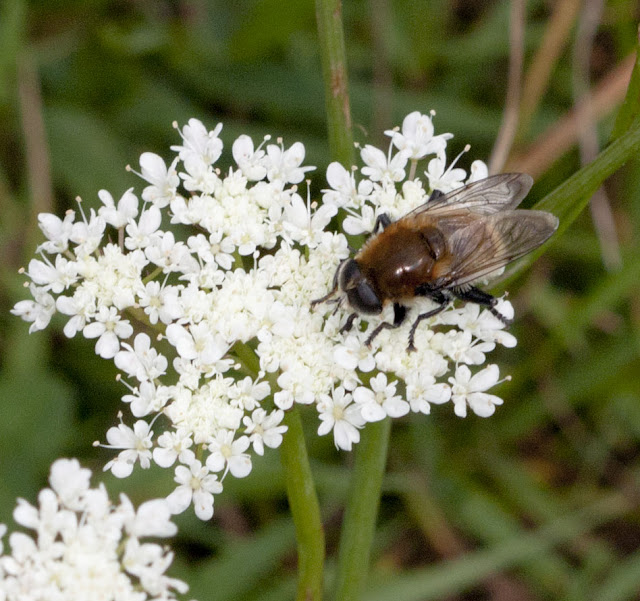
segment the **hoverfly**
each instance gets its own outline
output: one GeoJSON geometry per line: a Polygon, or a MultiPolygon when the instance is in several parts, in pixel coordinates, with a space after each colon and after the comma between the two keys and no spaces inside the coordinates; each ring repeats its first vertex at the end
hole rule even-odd
{"type": "Polygon", "coordinates": [[[332,290],[323,297],[312,301],[312,306],[329,300],[339,291],[344,294],[336,301],[339,307],[345,297],[353,310],[340,332],[350,330],[357,315],[379,315],[387,303],[393,303],[394,313],[393,322],[381,322],[371,333],[366,341],[367,347],[383,329],[397,328],[406,320],[408,310],[407,305],[414,297],[426,297],[437,303],[436,307],[417,316],[410,329],[408,351],[414,351],[415,332],[420,322],[441,312],[455,299],[484,306],[507,326],[511,321],[496,309],[497,298],[473,285],[479,280],[537,248],[553,234],[558,226],[558,219],[548,212],[516,209],[533,185],[532,177],[521,172],[491,176],[447,193],[434,192],[426,203],[393,223],[387,214],[379,214],[372,234],[356,255],[341,262],[335,273],[332,290]]]}

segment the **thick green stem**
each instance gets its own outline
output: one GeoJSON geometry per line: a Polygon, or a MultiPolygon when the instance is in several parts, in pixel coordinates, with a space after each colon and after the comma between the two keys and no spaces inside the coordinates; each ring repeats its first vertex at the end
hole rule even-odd
{"type": "MultiPolygon", "coordinates": [[[[386,463],[390,424],[390,418],[381,422],[369,425],[363,430],[361,442],[357,445],[354,473],[341,534],[335,596],[336,601],[357,600],[369,568],[369,562],[378,509],[382,479],[386,463]]],[[[347,168],[355,162],[347,81],[347,72],[340,0],[316,0],[318,28],[321,51],[327,111],[329,140],[332,159],[339,161],[347,168]]]]}
{"type": "MultiPolygon", "coordinates": [[[[382,479],[385,468],[390,427],[390,421],[387,417],[383,422],[368,424],[357,447],[354,474],[341,535],[335,599],[339,601],[358,598],[369,567],[369,561],[377,515],[382,479]]],[[[354,152],[348,91],[341,4],[340,0],[316,0],[317,20],[325,88],[329,141],[332,159],[339,161],[348,168],[354,161],[354,152]]]]}
{"type": "Polygon", "coordinates": [[[299,410],[295,407],[285,415],[284,423],[288,428],[281,446],[281,461],[284,468],[288,499],[295,527],[298,553],[298,572],[297,601],[320,601],[322,597],[324,558],[325,553],[324,534],[320,513],[320,509],[310,468],[299,410]]]}
{"type": "Polygon", "coordinates": [[[324,83],[329,143],[332,159],[340,162],[348,169],[354,162],[354,153],[351,117],[348,90],[348,85],[344,38],[342,24],[342,9],[341,0],[316,0],[317,25],[324,83]]]}
{"type": "Polygon", "coordinates": [[[363,585],[369,569],[371,549],[377,517],[382,481],[386,464],[388,444],[391,427],[391,418],[386,418],[380,422],[368,424],[362,432],[362,438],[357,447],[354,471],[340,541],[338,568],[335,593],[334,597],[336,601],[357,601],[360,597],[363,585]]]}

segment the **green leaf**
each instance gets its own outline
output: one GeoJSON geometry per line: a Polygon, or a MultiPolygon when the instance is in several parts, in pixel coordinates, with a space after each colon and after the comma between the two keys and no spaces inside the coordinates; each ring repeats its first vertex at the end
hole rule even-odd
{"type": "Polygon", "coordinates": [[[128,188],[132,177],[125,170],[128,161],[124,153],[121,141],[107,122],[91,112],[73,106],[53,105],[46,109],[46,118],[53,171],[57,175],[55,183],[64,187],[72,197],[79,195],[90,202],[97,198],[97,192],[103,188],[108,189],[116,197],[128,188]]]}

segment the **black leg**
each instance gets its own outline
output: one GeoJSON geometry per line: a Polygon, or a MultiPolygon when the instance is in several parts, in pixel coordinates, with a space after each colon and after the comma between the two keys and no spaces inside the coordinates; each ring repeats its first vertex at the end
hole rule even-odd
{"type": "Polygon", "coordinates": [[[382,322],[374,329],[365,342],[365,344],[369,347],[377,335],[384,329],[394,329],[399,327],[404,321],[406,317],[407,309],[406,307],[397,303],[394,303],[394,319],[392,323],[386,322],[382,322]]]}
{"type": "Polygon", "coordinates": [[[445,195],[444,194],[441,190],[434,189],[429,197],[427,201],[427,203],[431,201],[435,200],[445,195]]]}
{"type": "Polygon", "coordinates": [[[466,302],[472,302],[482,306],[487,307],[490,312],[507,326],[511,325],[512,320],[506,317],[496,310],[495,306],[498,302],[496,298],[490,294],[472,286],[465,290],[455,289],[452,290],[456,297],[466,302]]]}
{"type": "Polygon", "coordinates": [[[343,333],[350,331],[352,329],[353,323],[356,317],[357,317],[357,313],[354,312],[349,315],[345,323],[338,332],[343,333]]]}
{"type": "Polygon", "coordinates": [[[447,307],[449,303],[448,299],[445,298],[440,306],[436,307],[436,308],[419,315],[418,316],[412,325],[409,333],[409,337],[408,352],[415,352],[416,348],[414,342],[415,333],[419,323],[425,319],[432,317],[440,313],[447,307]]]}
{"type": "Polygon", "coordinates": [[[326,295],[320,298],[312,300],[310,304],[312,309],[313,308],[317,305],[323,303],[328,300],[333,296],[334,296],[337,291],[337,286],[336,286],[326,295]]]}
{"type": "Polygon", "coordinates": [[[377,232],[380,227],[382,231],[391,224],[391,220],[387,213],[381,213],[376,219],[373,230],[373,234],[377,232]]]}
{"type": "Polygon", "coordinates": [[[339,275],[344,263],[348,259],[343,259],[338,266],[334,275],[333,281],[332,288],[329,293],[322,297],[321,298],[312,300],[310,304],[312,309],[318,304],[322,303],[328,300],[335,295],[338,290],[338,281],[339,275]]]}

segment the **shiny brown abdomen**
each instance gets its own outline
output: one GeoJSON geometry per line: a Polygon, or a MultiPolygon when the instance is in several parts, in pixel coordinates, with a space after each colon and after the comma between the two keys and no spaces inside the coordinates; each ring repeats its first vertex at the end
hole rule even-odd
{"type": "Polygon", "coordinates": [[[398,301],[415,297],[417,287],[432,280],[443,273],[449,257],[442,234],[435,228],[417,230],[406,226],[400,221],[391,224],[382,232],[369,240],[355,258],[356,261],[382,301],[398,301]]]}

